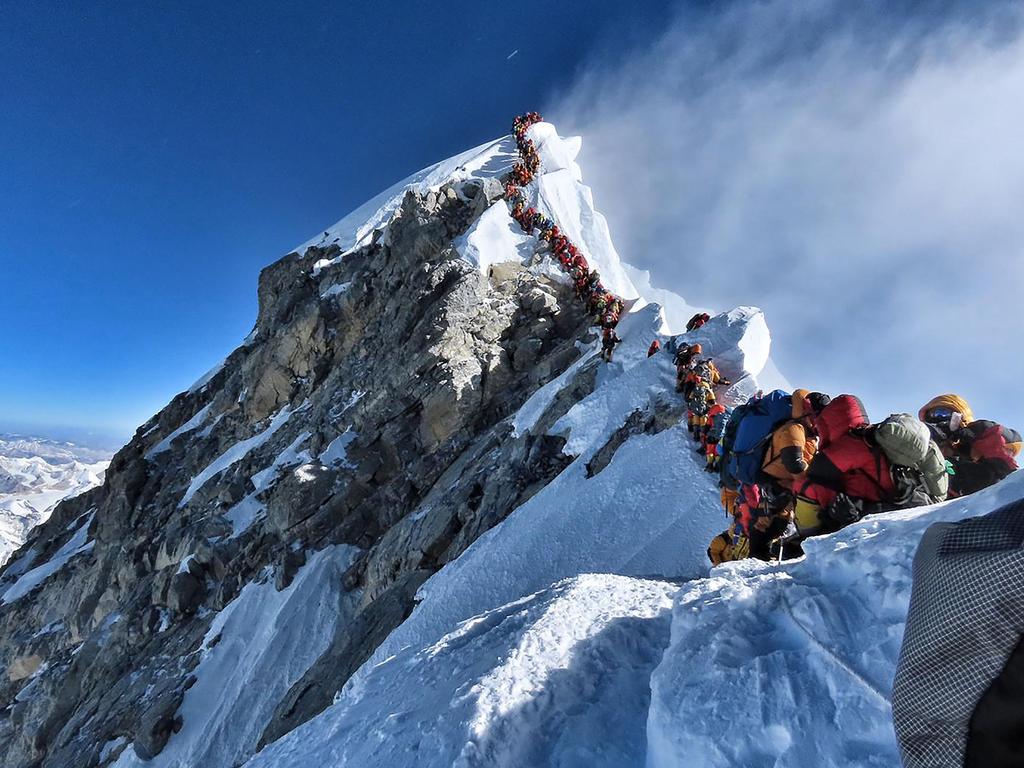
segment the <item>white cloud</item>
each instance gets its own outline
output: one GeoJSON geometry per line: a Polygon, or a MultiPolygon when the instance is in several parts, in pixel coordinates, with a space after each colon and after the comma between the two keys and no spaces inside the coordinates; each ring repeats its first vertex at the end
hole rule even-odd
{"type": "Polygon", "coordinates": [[[764,307],[776,338],[775,359],[794,384],[861,394],[877,419],[894,410],[913,410],[935,393],[951,390],[965,394],[980,414],[1024,429],[1020,316],[1024,291],[1024,114],[1024,45],[1016,15],[916,17],[873,6],[850,13],[850,4],[806,1],[746,4],[721,12],[684,12],[655,44],[612,67],[594,65],[548,108],[556,122],[585,136],[581,163],[624,257],[691,301],[723,308],[749,302],[764,307]]]}

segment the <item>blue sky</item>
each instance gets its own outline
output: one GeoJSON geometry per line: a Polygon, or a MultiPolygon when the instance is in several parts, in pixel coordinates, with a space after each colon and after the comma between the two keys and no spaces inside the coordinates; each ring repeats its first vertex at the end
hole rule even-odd
{"type": "Polygon", "coordinates": [[[667,19],[667,3],[645,2],[641,11],[616,2],[161,3],[43,2],[6,3],[0,21],[0,267],[4,330],[0,336],[0,429],[76,425],[127,434],[233,348],[254,322],[257,271],[374,194],[425,165],[506,132],[514,114],[538,106],[554,88],[567,85],[582,61],[592,56],[614,60],[612,41],[646,40],[667,19]]]}
{"type": "Polygon", "coordinates": [[[1024,376],[1016,318],[1024,284],[1024,159],[1019,140],[1024,72],[1019,13],[1012,3],[785,1],[686,3],[658,2],[244,3],[7,3],[0,18],[0,259],[3,331],[0,335],[0,429],[124,437],[237,345],[254,322],[258,270],[401,177],[506,131],[513,114],[539,107],[563,129],[585,135],[581,163],[623,256],[696,305],[762,305],[775,335],[774,358],[794,384],[861,394],[878,418],[951,388],[965,393],[980,414],[1024,427],[1017,387],[1024,376]]]}

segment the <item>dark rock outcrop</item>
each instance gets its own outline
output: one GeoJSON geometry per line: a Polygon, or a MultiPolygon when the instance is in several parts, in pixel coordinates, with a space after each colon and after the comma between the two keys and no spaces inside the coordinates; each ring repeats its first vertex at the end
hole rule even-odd
{"type": "Polygon", "coordinates": [[[585,367],[542,418],[533,434],[514,435],[508,418],[536,389],[564,371],[580,354],[577,341],[592,338],[569,285],[512,264],[483,275],[457,257],[451,244],[502,192],[495,180],[467,182],[424,195],[409,192],[392,220],[369,243],[343,256],[336,245],[289,255],[264,270],[259,279],[259,310],[253,334],[204,383],[173,398],[114,458],[103,486],[62,504],[0,572],[0,592],[59,554],[67,560],[23,596],[0,605],[0,764],[14,768],[100,765],[104,744],[130,742],[144,760],[158,754],[182,723],[180,708],[213,618],[251,581],[272,579],[275,588],[286,589],[310,552],[345,543],[361,550],[343,581],[356,607],[354,616],[338,627],[328,649],[280,701],[261,744],[280,736],[325,708],[346,680],[413,608],[417,588],[568,465],[561,438],[542,435],[575,398],[594,386],[593,367],[585,367]]]}

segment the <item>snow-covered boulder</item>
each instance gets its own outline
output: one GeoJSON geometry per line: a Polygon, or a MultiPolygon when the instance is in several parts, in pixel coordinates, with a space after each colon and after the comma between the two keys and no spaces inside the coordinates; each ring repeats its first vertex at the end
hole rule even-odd
{"type": "Polygon", "coordinates": [[[670,348],[677,349],[680,345],[699,343],[702,349],[702,357],[712,358],[723,375],[728,379],[735,382],[746,376],[756,376],[762,372],[769,360],[771,336],[762,311],[755,307],[739,307],[728,312],[715,315],[701,327],[675,338],[670,348]]]}

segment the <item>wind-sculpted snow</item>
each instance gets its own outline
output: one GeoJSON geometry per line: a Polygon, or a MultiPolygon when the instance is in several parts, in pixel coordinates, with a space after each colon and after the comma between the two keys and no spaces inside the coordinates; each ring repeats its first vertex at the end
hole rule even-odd
{"type": "Polygon", "coordinates": [[[465,234],[456,239],[454,245],[462,258],[476,266],[483,274],[487,274],[490,265],[508,262],[526,263],[533,255],[536,243],[534,238],[522,233],[518,224],[512,219],[504,202],[498,201],[491,206],[470,228],[465,234]]]}
{"type": "Polygon", "coordinates": [[[653,698],[648,726],[650,768],[713,768],[741,765],[815,766],[900,766],[891,717],[890,696],[911,590],[913,554],[928,525],[984,514],[1024,495],[1024,472],[1018,472],[996,486],[969,497],[926,508],[871,517],[834,535],[807,540],[805,559],[780,566],[744,561],[715,568],[710,577],[682,588],[675,602],[671,643],[652,679],[653,698]]]}
{"type": "Polygon", "coordinates": [[[406,649],[370,668],[358,687],[344,692],[333,708],[251,759],[246,768],[301,768],[326,765],[435,768],[522,768],[526,766],[578,766],[582,768],[622,768],[643,766],[645,743],[644,726],[649,698],[648,677],[666,642],[673,584],[605,575],[587,575],[571,579],[461,623],[434,644],[406,649]]]}

